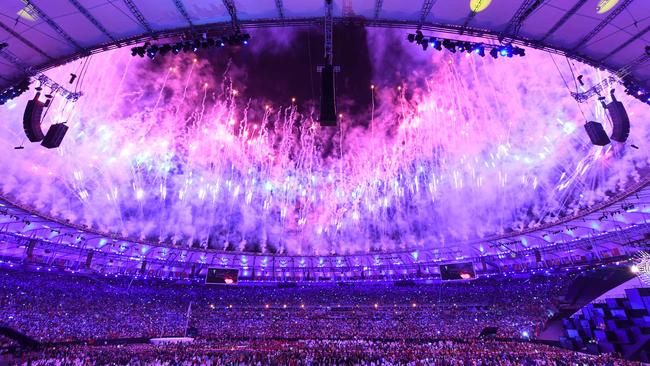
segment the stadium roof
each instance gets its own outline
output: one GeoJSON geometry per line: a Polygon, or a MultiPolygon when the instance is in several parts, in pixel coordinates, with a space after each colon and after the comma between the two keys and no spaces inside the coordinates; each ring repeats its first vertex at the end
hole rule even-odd
{"type": "MultiPolygon", "coordinates": [[[[0,40],[9,44],[0,54],[0,88],[7,87],[25,76],[79,57],[111,48],[137,43],[155,37],[167,37],[212,29],[225,31],[233,27],[251,28],[313,24],[321,21],[325,13],[325,1],[283,0],[155,0],[7,0],[0,3],[0,40]]],[[[645,47],[650,44],[650,2],[646,0],[476,0],[469,1],[430,0],[334,0],[335,22],[353,22],[369,26],[390,27],[408,27],[482,37],[495,40],[502,38],[523,42],[530,47],[552,49],[589,63],[615,70],[628,66],[633,77],[642,85],[649,86],[650,76],[645,47]]]]}

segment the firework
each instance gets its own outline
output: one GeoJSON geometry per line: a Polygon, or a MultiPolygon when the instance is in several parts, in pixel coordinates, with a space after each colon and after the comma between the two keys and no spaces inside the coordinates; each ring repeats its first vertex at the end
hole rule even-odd
{"type": "MultiPolygon", "coordinates": [[[[67,121],[70,129],[60,149],[48,150],[30,144],[23,150],[12,149],[22,138],[21,116],[28,94],[0,112],[4,121],[0,134],[5,151],[0,163],[4,176],[0,187],[2,194],[50,215],[121,235],[184,246],[299,254],[347,253],[422,247],[432,248],[460,246],[463,241],[534,227],[603,201],[643,177],[648,164],[648,149],[627,149],[626,145],[592,146],[582,128],[585,118],[606,121],[602,107],[594,101],[578,108],[548,54],[533,51],[515,62],[413,50],[405,44],[402,77],[376,72],[372,88],[364,84],[374,103],[359,113],[347,113],[354,100],[340,100],[342,115],[339,128],[327,131],[319,126],[308,101],[247,98],[247,83],[239,80],[246,65],[229,65],[228,70],[218,70],[205,60],[180,56],[167,59],[154,70],[149,59],[133,59],[125,49],[95,55],[82,76],[84,97],[75,104],[57,98],[44,123],[67,121]]],[[[648,108],[631,98],[623,98],[633,123],[631,141],[650,141],[650,130],[634,121],[650,119],[648,108]]],[[[371,61],[377,70],[385,70],[383,61],[393,51],[379,46],[371,48],[371,61]]],[[[576,72],[595,82],[608,75],[578,64],[576,72]]],[[[55,80],[63,80],[80,66],[72,63],[49,73],[55,80]]],[[[566,66],[559,66],[565,78],[572,73],[566,66]]],[[[371,38],[383,35],[378,29],[371,38]]]]}

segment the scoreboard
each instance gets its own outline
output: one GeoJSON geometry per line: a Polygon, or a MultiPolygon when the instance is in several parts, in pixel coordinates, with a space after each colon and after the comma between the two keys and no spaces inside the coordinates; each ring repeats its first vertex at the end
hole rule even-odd
{"type": "Polygon", "coordinates": [[[216,268],[208,268],[208,270],[205,281],[206,284],[217,284],[232,285],[237,284],[239,271],[238,269],[216,268]]]}
{"type": "Polygon", "coordinates": [[[458,263],[442,265],[440,267],[441,280],[463,280],[472,279],[476,277],[476,276],[472,262],[464,262],[462,263],[458,263]]]}

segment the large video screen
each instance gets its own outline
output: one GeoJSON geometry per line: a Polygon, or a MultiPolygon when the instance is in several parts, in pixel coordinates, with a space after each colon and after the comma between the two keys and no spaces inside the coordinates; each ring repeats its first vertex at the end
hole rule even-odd
{"type": "Polygon", "coordinates": [[[475,278],[476,276],[472,262],[465,262],[464,263],[460,263],[441,265],[440,268],[441,280],[466,280],[475,278]]]}
{"type": "Polygon", "coordinates": [[[239,271],[238,269],[212,268],[208,268],[205,283],[208,284],[217,284],[232,285],[237,284],[239,271]]]}

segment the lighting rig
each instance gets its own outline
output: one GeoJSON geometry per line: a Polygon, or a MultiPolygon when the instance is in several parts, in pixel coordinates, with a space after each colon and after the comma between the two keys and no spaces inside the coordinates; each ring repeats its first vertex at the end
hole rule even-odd
{"type": "Polygon", "coordinates": [[[650,105],[650,91],[637,85],[635,81],[631,77],[627,76],[622,79],[622,83],[625,88],[625,93],[645,103],[650,105]]]}
{"type": "Polygon", "coordinates": [[[14,85],[6,89],[0,93],[0,105],[3,105],[9,101],[19,96],[29,89],[30,82],[29,78],[25,78],[17,84],[14,85]]]}
{"type": "Polygon", "coordinates": [[[177,55],[182,51],[186,53],[192,52],[197,53],[200,49],[215,48],[223,48],[227,46],[247,45],[251,37],[248,33],[238,33],[228,36],[214,38],[204,36],[196,39],[158,45],[147,42],[141,46],[134,47],[130,50],[132,56],[148,57],[153,60],[157,55],[164,55],[170,53],[177,55]]]}
{"type": "Polygon", "coordinates": [[[525,57],[525,49],[510,44],[500,45],[491,45],[478,42],[462,41],[429,36],[426,36],[419,30],[414,33],[408,34],[407,39],[410,43],[414,43],[421,46],[424,51],[430,47],[439,51],[444,48],[453,53],[460,52],[475,53],[483,57],[488,53],[492,58],[506,57],[510,58],[514,56],[525,57]]]}

